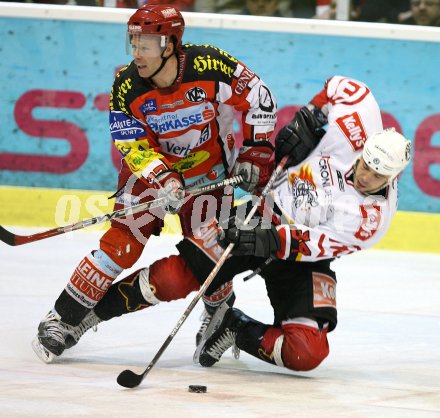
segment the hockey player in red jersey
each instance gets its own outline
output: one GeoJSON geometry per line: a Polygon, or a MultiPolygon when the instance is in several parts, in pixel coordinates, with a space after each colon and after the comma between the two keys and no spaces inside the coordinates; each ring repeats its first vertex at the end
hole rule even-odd
{"type": "MultiPolygon", "coordinates": [[[[274,260],[265,266],[261,272],[274,313],[274,324],[264,324],[248,316],[238,309],[222,306],[214,316],[196,351],[195,361],[206,367],[214,365],[228,348],[235,345],[240,349],[264,361],[298,371],[308,371],[318,366],[329,354],[327,335],[337,325],[336,292],[336,276],[330,267],[333,259],[373,246],[383,237],[397,208],[397,177],[410,162],[411,148],[410,142],[392,128],[383,130],[379,107],[369,88],[362,82],[348,78],[336,76],[326,82],[325,88],[294,116],[292,122],[278,133],[275,143],[277,161],[287,154],[291,160],[290,165],[283,173],[260,215],[253,220],[254,228],[242,228],[240,216],[233,216],[225,224],[218,240],[222,248],[235,243],[232,254],[218,274],[219,282],[231,280],[235,274],[255,268],[271,256],[274,260]],[[321,128],[327,116],[328,122],[326,132],[321,128]]],[[[201,254],[188,246],[182,254],[195,274],[203,278],[212,267],[201,254]],[[188,256],[191,250],[191,262],[188,256]]]]}
{"type": "MultiPolygon", "coordinates": [[[[209,211],[207,201],[214,199],[215,213],[231,208],[233,197],[223,190],[211,192],[204,200],[186,197],[184,189],[211,184],[233,174],[243,173],[246,180],[241,186],[249,192],[264,184],[270,174],[273,148],[269,141],[276,122],[276,103],[265,83],[243,63],[214,46],[182,44],[185,22],[180,12],[174,6],[146,5],[135,12],[128,21],[127,45],[133,55],[133,61],[119,72],[114,80],[110,102],[110,129],[113,140],[121,155],[121,164],[114,210],[164,196],[168,202],[162,211],[150,212],[112,221],[110,229],[101,238],[99,248],[86,255],[76,268],[53,308],[40,323],[33,344],[34,351],[44,362],[50,362],[78,341],[83,332],[102,320],[158,303],[183,297],[201,285],[189,271],[183,259],[175,256],[157,262],[149,271],[137,272],[112,285],[113,281],[125,270],[133,266],[139,258],[150,236],[160,234],[165,213],[178,213],[184,236],[197,242],[193,232],[209,211]],[[234,111],[241,111],[244,142],[237,156],[233,130],[234,111]],[[107,301],[100,310],[100,302],[105,295],[107,301]]],[[[221,302],[233,303],[232,283],[224,283],[204,298],[209,319],[221,302]]]]}

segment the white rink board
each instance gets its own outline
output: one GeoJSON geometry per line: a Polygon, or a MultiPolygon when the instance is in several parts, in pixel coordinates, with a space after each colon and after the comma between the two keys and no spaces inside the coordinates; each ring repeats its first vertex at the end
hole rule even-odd
{"type": "MultiPolygon", "coordinates": [[[[353,36],[358,37],[411,40],[440,42],[440,28],[366,22],[357,22],[313,19],[283,18],[271,17],[205,13],[183,12],[186,24],[189,27],[270,31],[319,35],[353,36]]],[[[133,13],[133,9],[109,8],[101,8],[85,6],[34,4],[6,2],[8,3],[0,3],[0,16],[31,18],[70,20],[115,23],[126,23],[128,19],[133,13]]]]}

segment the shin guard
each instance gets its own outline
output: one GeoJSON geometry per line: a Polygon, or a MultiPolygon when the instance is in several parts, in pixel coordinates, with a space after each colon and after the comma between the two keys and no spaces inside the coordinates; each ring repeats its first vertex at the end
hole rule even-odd
{"type": "Polygon", "coordinates": [[[248,317],[248,323],[237,332],[236,342],[237,346],[242,350],[266,362],[290,369],[296,371],[308,371],[315,368],[328,356],[329,350],[326,327],[321,329],[318,325],[317,322],[307,318],[296,318],[283,324],[281,328],[265,325],[254,320],[248,317]]]}
{"type": "Polygon", "coordinates": [[[156,298],[154,290],[150,284],[150,274],[148,268],[144,268],[133,273],[118,282],[113,284],[102,300],[96,306],[94,310],[97,316],[104,321],[128,313],[138,311],[161,302],[156,298]]]}
{"type": "Polygon", "coordinates": [[[238,347],[252,355],[270,363],[296,371],[308,371],[317,367],[327,356],[329,352],[329,348],[327,338],[327,328],[320,328],[316,321],[306,318],[295,318],[295,320],[290,320],[282,325],[282,327],[265,327],[261,324],[254,322],[249,326],[240,331],[236,340],[238,347]]]}
{"type": "Polygon", "coordinates": [[[63,321],[70,325],[77,326],[88,312],[102,299],[116,277],[121,273],[123,269],[111,260],[102,250],[98,250],[91,253],[84,258],[76,268],[66,287],[57,300],[55,304],[55,310],[61,317],[63,321]]]}
{"type": "Polygon", "coordinates": [[[296,318],[302,321],[290,321],[283,323],[282,328],[284,335],[284,341],[282,349],[282,355],[285,367],[297,371],[308,371],[317,367],[329,354],[329,346],[327,338],[327,332],[328,330],[326,326],[322,328],[314,321],[306,318],[296,318]]]}
{"type": "Polygon", "coordinates": [[[202,299],[204,303],[206,311],[211,315],[213,315],[218,307],[225,301],[229,306],[233,306],[235,299],[235,295],[233,291],[233,285],[232,281],[228,281],[220,286],[215,292],[210,295],[203,295],[202,299]]]}

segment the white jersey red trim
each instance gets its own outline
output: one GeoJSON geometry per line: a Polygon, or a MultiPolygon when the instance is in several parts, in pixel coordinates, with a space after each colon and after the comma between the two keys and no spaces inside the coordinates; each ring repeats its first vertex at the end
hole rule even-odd
{"type": "Polygon", "coordinates": [[[328,80],[324,89],[312,99],[311,103],[328,113],[328,129],[315,150],[302,162],[285,170],[282,179],[276,183],[272,195],[275,205],[273,215],[277,217],[278,229],[281,241],[281,248],[276,255],[280,258],[302,261],[315,261],[337,257],[370,247],[380,241],[388,228],[397,206],[397,181],[393,183],[376,195],[363,195],[354,189],[352,180],[353,166],[360,154],[367,137],[383,128],[379,106],[367,86],[360,82],[346,77],[336,76],[328,80]]]}

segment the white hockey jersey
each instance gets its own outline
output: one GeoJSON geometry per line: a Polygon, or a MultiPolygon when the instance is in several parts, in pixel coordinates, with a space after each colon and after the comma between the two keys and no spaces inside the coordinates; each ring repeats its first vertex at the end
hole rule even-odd
{"type": "Polygon", "coordinates": [[[364,143],[369,136],[383,128],[379,107],[373,95],[365,84],[356,80],[340,76],[334,76],[326,82],[325,87],[310,103],[328,113],[328,129],[316,149],[301,163],[285,170],[281,179],[275,184],[272,196],[274,203],[272,215],[281,239],[281,248],[277,254],[278,258],[300,261],[316,261],[345,255],[375,245],[384,235],[397,208],[397,180],[376,195],[367,196],[356,191],[353,185],[353,166],[362,151],[364,143]]]}

